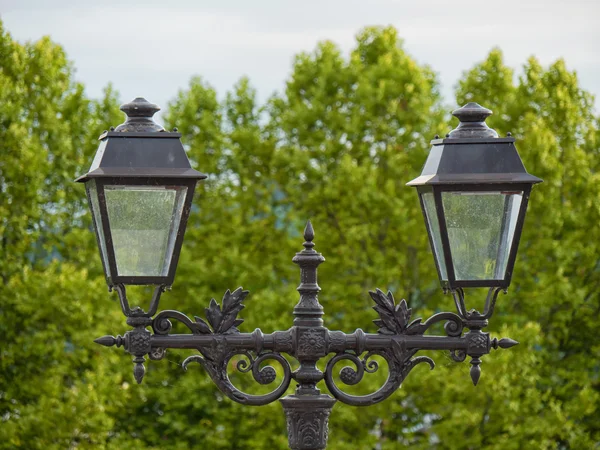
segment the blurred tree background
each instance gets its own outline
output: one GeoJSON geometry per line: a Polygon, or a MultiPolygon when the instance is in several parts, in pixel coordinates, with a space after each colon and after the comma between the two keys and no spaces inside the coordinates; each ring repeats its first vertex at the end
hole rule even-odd
{"type": "MultiPolygon", "coordinates": [[[[194,166],[210,176],[199,184],[173,291],[165,294],[160,307],[200,315],[210,299],[240,285],[249,290],[243,332],[260,326],[265,332],[290,327],[300,274],[290,259],[301,248],[303,223],[310,217],[315,227],[317,248],[328,259],[319,270],[326,325],[332,329],[376,331],[368,290],[380,287],[407,299],[416,316],[426,317],[440,310],[453,310],[451,299],[441,294],[416,194],[404,184],[419,174],[434,134],[444,135],[456,122],[447,111],[474,100],[496,112],[487,122],[502,135],[512,131],[527,169],[546,181],[534,190],[510,292],[502,297],[488,331],[522,342],[510,351],[496,351],[484,359],[482,379],[476,388],[470,382],[467,364],[455,364],[443,352],[431,353],[438,365],[434,371],[418,366],[397,393],[380,405],[360,409],[337,404],[330,420],[330,449],[586,449],[600,446],[600,277],[600,127],[592,96],[579,87],[577,76],[560,60],[545,68],[532,56],[517,74],[504,64],[501,50],[492,50],[483,62],[466,71],[456,89],[456,105],[444,105],[435,73],[406,53],[395,28],[372,27],[359,32],[351,55],[345,55],[330,41],[296,57],[284,91],[259,104],[250,80],[243,78],[222,98],[199,76],[164,109],[167,128],[178,126],[194,166]]],[[[94,337],[128,331],[113,296],[107,293],[83,189],[72,180],[87,169],[97,148],[96,135],[122,122],[118,95],[109,84],[101,100],[88,98],[61,46],[48,39],[19,44],[0,26],[0,424],[0,449],[287,449],[284,416],[279,403],[257,408],[244,407],[223,398],[199,365],[184,373],[179,364],[189,352],[170,351],[162,362],[149,362],[144,384],[135,385],[129,355],[93,344],[94,337]]],[[[485,294],[476,290],[466,299],[478,307],[485,294]]],[[[382,376],[363,380],[364,390],[375,389],[382,376]]],[[[130,296],[144,303],[149,292],[139,287],[130,296]]]]}

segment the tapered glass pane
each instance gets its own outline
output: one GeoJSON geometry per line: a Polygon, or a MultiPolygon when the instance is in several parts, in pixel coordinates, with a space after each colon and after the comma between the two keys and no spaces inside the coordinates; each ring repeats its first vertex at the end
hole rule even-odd
{"type": "Polygon", "coordinates": [[[424,209],[429,231],[431,235],[430,237],[433,244],[433,252],[437,262],[440,272],[441,280],[448,280],[446,266],[442,244],[439,223],[435,205],[433,193],[430,192],[422,194],[424,209]]]}
{"type": "Polygon", "coordinates": [[[105,194],[118,276],[167,276],[181,219],[187,187],[178,186],[137,186],[115,185],[105,187],[105,194]]]}
{"type": "Polygon", "coordinates": [[[509,255],[513,241],[517,221],[523,193],[522,191],[501,192],[442,192],[442,198],[450,247],[456,280],[504,280],[509,255]]]}
{"type": "Polygon", "coordinates": [[[107,257],[106,244],[104,232],[102,227],[99,203],[96,181],[92,179],[86,182],[85,186],[87,191],[88,199],[92,213],[93,219],[93,223],[100,249],[101,256],[105,269],[109,271],[109,267],[107,257]]]}

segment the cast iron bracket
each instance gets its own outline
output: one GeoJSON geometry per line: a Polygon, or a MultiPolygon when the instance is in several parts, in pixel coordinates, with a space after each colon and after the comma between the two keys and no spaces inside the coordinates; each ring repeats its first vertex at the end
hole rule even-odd
{"type": "Polygon", "coordinates": [[[455,361],[460,362],[470,357],[472,382],[476,385],[479,380],[481,358],[493,349],[512,347],[518,343],[511,339],[491,339],[489,334],[481,331],[488,324],[500,289],[491,289],[483,313],[466,309],[462,288],[452,292],[458,313],[441,312],[424,321],[420,319],[411,320],[411,311],[405,300],[395,301],[391,292],[385,293],[378,289],[370,294],[375,303],[374,309],[380,317],[373,322],[379,327],[377,334],[366,333],[360,329],[350,334],[340,331],[331,331],[323,326],[323,309],[318,300],[317,267],[326,259],[314,249],[314,230],[309,220],[304,233],[304,249],[292,259],[301,268],[300,300],[294,309],[294,324],[289,330],[264,334],[259,328],[251,333],[241,333],[237,327],[244,321],[237,316],[244,307],[243,301],[249,293],[241,288],[225,292],[220,306],[213,298],[206,310],[206,320],[194,315],[194,321],[179,311],[166,310],[156,314],[161,293],[165,291],[165,286],[156,286],[148,313],[139,308],[130,309],[124,285],[115,286],[128,324],[134,328],[121,336],[105,336],[94,341],[105,346],[123,346],[134,358],[134,376],[140,384],[145,372],[144,363],[146,355],[153,360],[163,359],[166,349],[195,349],[201,354],[188,357],[182,364],[185,370],[191,362],[199,363],[208,373],[221,392],[238,403],[250,405],[264,405],[280,399],[286,415],[289,445],[293,449],[325,449],[327,444],[329,415],[336,401],[355,406],[373,405],[384,400],[397,390],[410,371],[419,363],[427,363],[432,370],[435,364],[430,357],[414,355],[420,350],[447,350],[455,361]],[[337,363],[344,361],[350,362],[338,372],[339,380],[346,385],[357,385],[367,373],[375,373],[380,367],[374,356],[382,357],[388,367],[388,379],[377,391],[368,395],[352,395],[345,392],[336,384],[334,374],[337,363]],[[266,395],[250,395],[235,387],[230,380],[227,369],[234,357],[237,370],[244,373],[250,372],[257,383],[268,386],[281,377],[279,385],[266,395]],[[430,326],[444,321],[445,336],[424,335],[430,326]],[[189,328],[191,334],[170,334],[173,319],[189,328]],[[292,379],[297,383],[295,394],[281,398],[287,391],[292,379]],[[316,384],[323,380],[333,397],[321,393],[316,384]],[[334,355],[328,360],[324,373],[317,366],[317,362],[329,355],[334,355]],[[284,353],[296,359],[300,366],[293,371],[284,353]],[[281,367],[279,373],[267,361],[274,362],[281,367]],[[465,327],[470,331],[463,335],[465,327]]]}

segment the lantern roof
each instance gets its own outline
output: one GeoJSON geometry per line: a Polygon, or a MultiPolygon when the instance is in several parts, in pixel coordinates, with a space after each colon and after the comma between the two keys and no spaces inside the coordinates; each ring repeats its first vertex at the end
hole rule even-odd
{"type": "Polygon", "coordinates": [[[148,177],[198,179],[206,179],[206,175],[192,168],[180,140],[181,134],[176,132],[168,132],[161,126],[154,122],[152,116],[161,109],[156,105],[149,102],[143,98],[137,98],[119,107],[127,116],[126,121],[113,130],[104,132],[99,138],[100,145],[88,173],[76,179],[77,182],[84,182],[94,178],[117,177],[129,177],[133,178],[148,177]]]}
{"type": "Polygon", "coordinates": [[[514,144],[515,139],[511,137],[500,138],[495,130],[488,127],[484,120],[493,112],[476,103],[471,102],[451,113],[460,120],[458,127],[450,132],[444,139],[435,139],[431,141],[432,147],[420,176],[411,181],[406,185],[415,186],[453,184],[476,184],[519,183],[535,184],[541,182],[540,178],[530,175],[526,170],[514,144]]]}

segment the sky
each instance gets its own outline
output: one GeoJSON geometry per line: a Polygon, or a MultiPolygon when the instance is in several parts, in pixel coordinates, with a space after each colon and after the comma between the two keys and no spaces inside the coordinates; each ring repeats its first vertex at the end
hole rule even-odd
{"type": "Polygon", "coordinates": [[[7,30],[19,41],[36,40],[46,34],[65,48],[76,69],[76,79],[85,84],[88,95],[100,98],[104,86],[112,82],[124,103],[140,95],[165,108],[181,89],[185,89],[193,75],[200,75],[215,88],[221,97],[243,76],[249,77],[261,100],[284,88],[295,54],[313,50],[320,40],[333,40],[346,55],[353,48],[357,32],[368,25],[392,25],[396,27],[407,51],[420,63],[427,64],[438,74],[442,93],[449,106],[454,107],[453,89],[463,72],[484,59],[492,48],[499,47],[504,52],[505,62],[519,72],[529,56],[534,55],[546,66],[562,56],[570,69],[578,73],[581,86],[596,96],[596,111],[600,96],[600,0],[411,0],[220,0],[166,1],[144,0],[0,0],[0,16],[7,30]]]}

